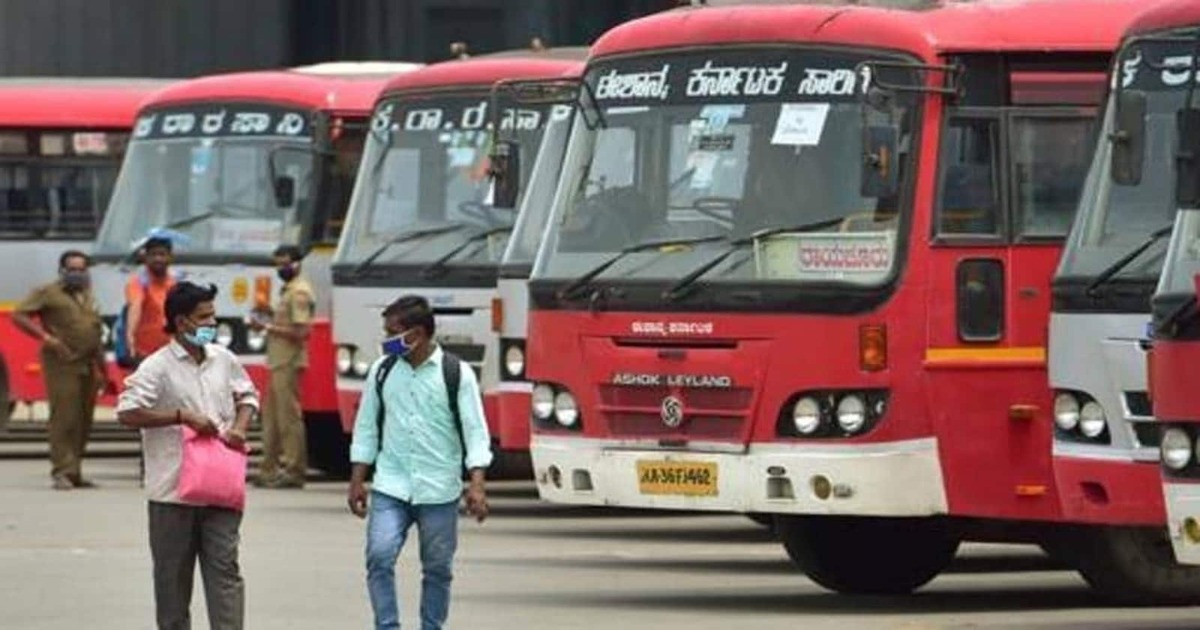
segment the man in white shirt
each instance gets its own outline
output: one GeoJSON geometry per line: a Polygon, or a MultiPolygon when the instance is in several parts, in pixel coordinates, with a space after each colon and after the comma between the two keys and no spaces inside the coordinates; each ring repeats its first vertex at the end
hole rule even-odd
{"type": "Polygon", "coordinates": [[[182,504],[176,496],[182,453],[184,424],[203,435],[218,435],[231,446],[242,448],[251,417],[259,407],[258,393],[234,354],[215,342],[217,322],[214,305],[216,287],[203,288],[188,282],[180,282],[169,291],[165,300],[166,328],[173,340],[141,362],[136,372],[127,379],[117,407],[119,422],[142,430],[145,459],[145,486],[149,501],[149,529],[154,578],[157,623],[160,630],[190,629],[190,605],[196,560],[200,563],[211,627],[222,630],[242,630],[244,623],[244,588],[238,564],[238,544],[241,513],[230,509],[182,504]]]}

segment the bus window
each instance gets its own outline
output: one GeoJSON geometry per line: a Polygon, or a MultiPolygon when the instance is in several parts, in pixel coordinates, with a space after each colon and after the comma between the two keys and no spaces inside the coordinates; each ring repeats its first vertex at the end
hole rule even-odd
{"type": "Polygon", "coordinates": [[[326,188],[321,200],[322,205],[315,226],[314,243],[325,244],[336,244],[340,236],[348,209],[357,171],[364,148],[366,129],[365,125],[352,125],[346,124],[342,133],[333,143],[333,155],[326,164],[326,188]]]}
{"type": "Polygon", "coordinates": [[[937,228],[938,236],[1001,237],[1001,205],[998,185],[999,146],[998,137],[999,120],[994,118],[973,118],[957,117],[950,120],[944,133],[942,152],[942,179],[940,189],[937,228]]]}
{"type": "Polygon", "coordinates": [[[1021,237],[1064,238],[1070,228],[1091,156],[1091,142],[1094,124],[1090,117],[1021,116],[1013,116],[1010,128],[1010,153],[1013,171],[1013,207],[1017,224],[1016,234],[1021,237]]]}

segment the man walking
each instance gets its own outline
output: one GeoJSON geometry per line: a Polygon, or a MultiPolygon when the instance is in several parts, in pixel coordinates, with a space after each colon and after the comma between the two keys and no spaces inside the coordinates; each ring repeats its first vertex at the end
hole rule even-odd
{"type": "Polygon", "coordinates": [[[126,336],[125,341],[135,364],[167,344],[172,337],[166,332],[165,297],[177,281],[170,269],[172,258],[172,241],[166,238],[154,237],[147,240],[142,246],[143,268],[134,273],[126,283],[125,296],[128,308],[126,336]]]}
{"type": "Polygon", "coordinates": [[[14,324],[25,333],[42,342],[41,362],[50,411],[48,428],[53,486],[56,490],[93,487],[93,483],[82,476],[82,461],[92,425],[96,394],[109,387],[105,371],[102,343],[102,324],[90,286],[90,258],[80,251],[68,250],[60,256],[58,281],[37,288],[16,307],[13,317],[14,324]]]}
{"type": "Polygon", "coordinates": [[[300,400],[299,381],[308,363],[307,343],[315,308],[315,293],[310,283],[301,273],[302,252],[297,246],[284,245],[275,250],[274,262],[278,276],[283,283],[280,299],[269,324],[252,318],[251,328],[267,332],[267,360],[271,372],[270,389],[265,402],[263,418],[263,456],[260,476],[255,482],[258,486],[278,488],[303,488],[307,469],[307,450],[305,428],[300,400]]]}
{"type": "Polygon", "coordinates": [[[204,435],[218,435],[233,448],[243,448],[249,423],[259,403],[256,389],[234,354],[215,342],[217,327],[214,304],[216,287],[203,288],[189,282],[180,282],[167,293],[165,306],[167,332],[173,337],[167,345],[149,356],[127,380],[117,406],[118,420],[124,425],[141,429],[146,460],[144,485],[148,495],[149,535],[152,558],[157,622],[159,630],[185,630],[190,628],[190,605],[196,561],[199,560],[211,627],[216,630],[241,630],[244,625],[244,587],[238,563],[238,548],[241,513],[230,509],[182,504],[175,493],[180,473],[185,425],[204,435]]]}
{"type": "Polygon", "coordinates": [[[400,628],[394,572],[396,561],[413,524],[418,527],[423,578],[420,610],[421,630],[440,630],[448,617],[453,558],[457,545],[457,515],[459,499],[465,497],[467,510],[481,523],[488,515],[483,473],[493,460],[479,389],[474,371],[433,343],[436,323],[428,301],[418,296],[402,296],[384,310],[383,356],[370,367],[355,423],[351,451],[353,469],[348,498],[350,510],[360,518],[368,516],[366,555],[368,588],[377,630],[400,628]],[[369,500],[365,480],[372,463],[375,469],[369,500]],[[469,471],[469,486],[464,493],[461,475],[464,462],[469,471]]]}

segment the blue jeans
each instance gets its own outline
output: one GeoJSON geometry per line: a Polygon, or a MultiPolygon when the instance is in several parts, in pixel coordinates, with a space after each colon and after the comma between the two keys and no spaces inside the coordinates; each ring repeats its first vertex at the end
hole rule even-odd
{"type": "Polygon", "coordinates": [[[422,630],[440,630],[448,617],[453,559],[457,545],[458,502],[432,505],[414,505],[378,492],[371,492],[366,555],[368,588],[377,630],[399,630],[400,622],[395,581],[395,564],[413,523],[418,526],[423,579],[420,612],[422,630]]]}

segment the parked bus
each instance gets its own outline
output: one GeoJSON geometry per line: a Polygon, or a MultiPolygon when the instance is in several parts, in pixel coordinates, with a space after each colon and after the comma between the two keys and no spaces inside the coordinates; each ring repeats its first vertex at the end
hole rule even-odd
{"type": "Polygon", "coordinates": [[[521,178],[526,179],[547,123],[556,113],[569,118],[568,105],[514,103],[509,90],[496,90],[497,105],[493,105],[491,95],[496,83],[558,78],[581,69],[582,48],[509,52],[443,62],[397,78],[386,87],[379,101],[347,222],[334,262],[335,326],[340,407],[345,428],[352,426],[367,369],[378,356],[381,309],[402,293],[417,292],[429,298],[438,320],[437,342],[472,366],[479,374],[490,431],[500,451],[528,450],[528,410],[500,423],[499,400],[503,391],[498,332],[504,328],[505,311],[499,305],[496,270],[517,216],[517,200],[494,203],[490,171],[491,107],[506,108],[498,118],[504,135],[515,139],[520,148],[521,178]]]}
{"type": "Polygon", "coordinates": [[[56,278],[59,254],[68,249],[89,250],[109,199],[138,107],[144,98],[167,83],[163,80],[119,78],[0,78],[0,233],[0,264],[9,271],[0,276],[0,427],[15,403],[45,400],[37,343],[20,333],[10,322],[11,308],[33,288],[56,278]]]}
{"type": "Polygon", "coordinates": [[[1184,32],[1176,10],[1138,19],[1124,38],[1112,68],[1111,91],[1075,222],[1053,281],[1053,303],[1050,324],[1049,378],[1054,391],[1053,463],[1064,519],[1095,526],[1056,541],[1057,550],[1096,566],[1084,574],[1108,591],[1124,593],[1127,599],[1154,598],[1194,601],[1200,589],[1200,575],[1195,568],[1177,565],[1168,538],[1162,493],[1149,490],[1160,484],[1159,461],[1160,433],[1147,385],[1147,327],[1153,294],[1161,272],[1175,214],[1174,188],[1177,114],[1184,104],[1196,31],[1184,32]]]}
{"type": "MultiPolygon", "coordinates": [[[[592,46],[581,102],[548,229],[531,277],[528,361],[534,420],[532,455],[540,494],[552,502],[775,514],[777,530],[792,559],[811,579],[837,592],[906,593],[933,578],[950,562],[961,540],[1024,540],[1054,549],[1066,529],[1086,538],[1095,532],[1068,527],[1051,457],[1052,401],[1045,366],[1051,275],[1071,223],[1093,142],[1095,114],[1120,35],[1144,2],[985,1],[942,5],[918,2],[916,11],[849,4],[687,7],[618,26],[592,46]],[[616,159],[595,158],[616,144],[616,159]]],[[[1063,555],[1108,595],[1122,597],[1094,577],[1098,564],[1063,555]]],[[[1159,596],[1147,579],[1135,597],[1159,596]]],[[[1096,554],[1124,551],[1099,545],[1096,554]]]]}
{"type": "Polygon", "coordinates": [[[1161,428],[1160,455],[1168,537],[1178,560],[1187,565],[1200,565],[1200,447],[1200,395],[1195,388],[1200,367],[1200,309],[1196,306],[1200,290],[1200,161],[1200,102],[1197,98],[1196,50],[1200,40],[1200,4],[1176,1],[1147,13],[1134,24],[1119,61],[1122,79],[1117,93],[1118,131],[1130,134],[1130,144],[1113,148],[1113,172],[1124,169],[1130,185],[1142,187],[1155,184],[1153,218],[1164,219],[1159,203],[1175,208],[1172,234],[1155,240],[1168,243],[1160,265],[1162,272],[1150,304],[1151,324],[1145,334],[1152,338],[1149,360],[1149,393],[1153,414],[1161,428]]]}
{"type": "Polygon", "coordinates": [[[218,286],[219,342],[237,353],[262,391],[267,391],[266,336],[247,327],[247,317],[257,308],[272,302],[278,289],[270,256],[280,244],[295,244],[310,252],[303,266],[317,293],[316,316],[309,340],[310,365],[301,379],[302,403],[307,428],[310,466],[341,474],[348,470],[348,440],[338,423],[330,323],[331,285],[328,262],[343,221],[367,130],[371,106],[387,79],[419,67],[413,63],[339,62],[291,69],[217,75],[181,82],[158,92],[143,105],[109,208],[95,246],[93,281],[105,320],[110,326],[123,303],[123,287],[136,265],[132,254],[150,234],[162,234],[174,240],[175,267],[186,279],[218,286]]]}

